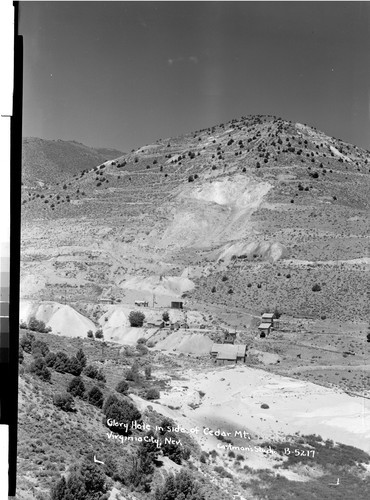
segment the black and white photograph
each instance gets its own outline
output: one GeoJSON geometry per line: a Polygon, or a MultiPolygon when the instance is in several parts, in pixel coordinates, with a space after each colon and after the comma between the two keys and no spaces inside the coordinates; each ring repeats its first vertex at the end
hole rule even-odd
{"type": "Polygon", "coordinates": [[[23,37],[23,68],[17,466],[15,500],[366,500],[370,498],[370,369],[369,244],[370,230],[370,2],[136,1],[20,1],[17,32],[23,37]]]}

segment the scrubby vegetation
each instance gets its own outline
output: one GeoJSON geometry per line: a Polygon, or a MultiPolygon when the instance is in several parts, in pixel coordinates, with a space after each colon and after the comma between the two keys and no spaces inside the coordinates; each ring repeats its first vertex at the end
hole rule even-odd
{"type": "Polygon", "coordinates": [[[131,326],[136,327],[142,327],[145,319],[145,315],[140,311],[131,311],[129,315],[129,321],[131,326]]]}

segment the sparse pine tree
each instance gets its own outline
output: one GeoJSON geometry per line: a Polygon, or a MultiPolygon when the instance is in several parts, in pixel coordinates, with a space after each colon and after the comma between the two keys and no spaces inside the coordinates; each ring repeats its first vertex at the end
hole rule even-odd
{"type": "Polygon", "coordinates": [[[31,364],[29,369],[31,373],[33,373],[43,380],[48,382],[51,378],[51,373],[49,369],[47,368],[45,360],[41,357],[37,357],[31,364]]]}
{"type": "Polygon", "coordinates": [[[94,386],[88,393],[88,402],[93,405],[99,408],[102,408],[104,400],[104,398],[103,394],[100,389],[96,386],[94,386]]]}
{"type": "Polygon", "coordinates": [[[81,373],[83,368],[76,356],[72,356],[69,360],[68,363],[68,365],[65,371],[73,375],[79,376],[81,373]]]}
{"type": "Polygon", "coordinates": [[[79,362],[83,368],[85,367],[87,363],[87,359],[85,354],[81,347],[77,352],[76,355],[76,357],[79,362]]]}
{"type": "Polygon", "coordinates": [[[56,353],[56,360],[54,365],[54,369],[59,372],[63,373],[67,371],[68,371],[69,363],[69,358],[64,352],[60,351],[56,353]]]}
{"type": "Polygon", "coordinates": [[[50,352],[46,355],[45,359],[46,365],[49,367],[53,368],[57,359],[57,357],[55,353],[54,352],[50,352]]]}
{"type": "Polygon", "coordinates": [[[82,380],[79,376],[72,378],[67,388],[67,391],[73,395],[73,396],[82,398],[84,396],[85,390],[85,386],[82,380]]]}
{"type": "Polygon", "coordinates": [[[34,334],[27,332],[20,340],[20,345],[25,352],[27,353],[31,353],[32,351],[32,345],[35,340],[35,338],[34,334]]]}
{"type": "Polygon", "coordinates": [[[54,405],[66,412],[73,411],[74,409],[74,401],[72,395],[68,393],[58,393],[54,395],[53,400],[54,405]]]}

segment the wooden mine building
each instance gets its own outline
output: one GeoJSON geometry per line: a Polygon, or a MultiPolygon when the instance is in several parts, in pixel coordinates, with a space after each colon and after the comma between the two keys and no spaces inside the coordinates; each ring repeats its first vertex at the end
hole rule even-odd
{"type": "Polygon", "coordinates": [[[181,301],[171,301],[171,308],[182,309],[183,309],[183,302],[181,301]]]}
{"type": "Polygon", "coordinates": [[[242,345],[228,344],[213,344],[210,353],[215,360],[216,364],[235,363],[241,361],[245,364],[246,357],[247,345],[243,344],[242,345]]]}

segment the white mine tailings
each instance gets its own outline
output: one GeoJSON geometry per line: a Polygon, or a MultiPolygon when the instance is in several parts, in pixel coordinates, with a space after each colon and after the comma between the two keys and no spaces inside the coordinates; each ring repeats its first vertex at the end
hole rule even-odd
{"type": "MultiPolygon", "coordinates": [[[[167,393],[161,393],[160,404],[150,403],[157,411],[177,419],[180,425],[193,427],[197,425],[201,429],[207,427],[214,430],[219,429],[226,431],[244,430],[262,437],[260,442],[279,439],[297,432],[303,435],[314,434],[370,452],[370,401],[364,398],[354,397],[312,383],[276,375],[260,370],[247,367],[240,367],[233,369],[222,369],[202,374],[188,373],[189,379],[180,383],[176,380],[176,387],[167,393]],[[261,404],[267,404],[269,408],[262,409],[261,404]],[[206,395],[199,396],[198,390],[206,395]],[[176,408],[176,412],[168,407],[176,408]]],[[[212,449],[219,443],[214,437],[201,434],[199,437],[202,447],[212,449]]]]}
{"type": "Polygon", "coordinates": [[[67,337],[85,337],[89,330],[95,331],[96,328],[93,322],[68,305],[64,305],[56,302],[48,301],[41,301],[21,300],[20,305],[19,317],[21,321],[28,322],[32,316],[44,322],[47,327],[51,327],[54,334],[61,334],[67,337]]]}

